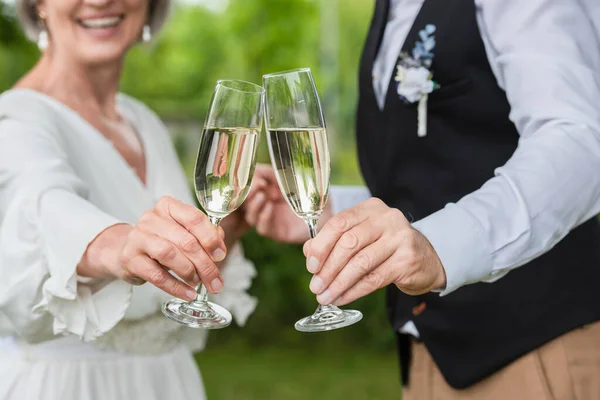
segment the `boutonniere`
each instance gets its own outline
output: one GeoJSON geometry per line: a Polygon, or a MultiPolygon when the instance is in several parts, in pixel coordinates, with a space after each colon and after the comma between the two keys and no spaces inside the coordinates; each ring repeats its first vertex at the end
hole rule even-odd
{"type": "Polygon", "coordinates": [[[403,51],[400,55],[395,81],[398,82],[397,87],[397,92],[401,99],[408,103],[414,103],[418,101],[418,136],[422,137],[426,136],[427,130],[427,102],[429,93],[441,86],[433,80],[433,74],[430,70],[434,55],[432,51],[435,47],[436,43],[434,35],[436,29],[435,25],[427,24],[423,30],[419,31],[419,35],[420,41],[417,41],[411,55],[403,51]]]}

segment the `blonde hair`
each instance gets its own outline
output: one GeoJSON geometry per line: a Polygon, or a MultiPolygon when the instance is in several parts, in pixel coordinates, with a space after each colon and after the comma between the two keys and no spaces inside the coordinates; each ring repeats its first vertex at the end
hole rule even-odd
{"type": "MultiPolygon", "coordinates": [[[[38,13],[36,0],[16,0],[16,5],[17,17],[27,37],[34,42],[38,40],[39,35],[42,29],[40,19],[38,13]]],[[[169,14],[170,0],[149,0],[150,3],[148,24],[154,36],[161,30],[169,14]]]]}

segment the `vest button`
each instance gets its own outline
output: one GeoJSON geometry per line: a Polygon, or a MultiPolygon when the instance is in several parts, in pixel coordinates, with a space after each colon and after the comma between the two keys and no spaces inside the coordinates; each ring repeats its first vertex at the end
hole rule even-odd
{"type": "Polygon", "coordinates": [[[427,306],[425,302],[421,302],[420,304],[414,307],[413,306],[412,313],[414,317],[415,315],[415,317],[423,313],[425,310],[427,306]]]}

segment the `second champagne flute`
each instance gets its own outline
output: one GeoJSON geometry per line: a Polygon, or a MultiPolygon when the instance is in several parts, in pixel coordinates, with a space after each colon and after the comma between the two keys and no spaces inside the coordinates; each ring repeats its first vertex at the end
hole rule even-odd
{"type": "MultiPolygon", "coordinates": [[[[312,239],[316,236],[318,221],[327,201],[329,189],[330,171],[330,160],[325,123],[319,98],[310,69],[301,69],[266,75],[262,78],[266,97],[265,105],[266,125],[269,149],[272,163],[281,192],[296,215],[304,220],[308,227],[312,239]]],[[[352,325],[362,319],[362,313],[354,310],[344,310],[332,305],[320,306],[313,315],[302,319],[294,325],[297,330],[305,332],[326,331],[352,325]]]]}
{"type": "MultiPolygon", "coordinates": [[[[214,226],[218,226],[221,220],[237,209],[246,198],[250,189],[255,167],[257,149],[262,126],[264,102],[264,88],[251,83],[237,80],[219,80],[217,84],[211,102],[200,141],[195,169],[194,181],[197,198],[214,226]]],[[[208,301],[206,288],[201,284],[198,290],[198,298],[190,302],[174,299],[163,304],[162,312],[170,319],[189,327],[211,329],[224,328],[232,322],[232,315],[227,309],[208,301]]]]}

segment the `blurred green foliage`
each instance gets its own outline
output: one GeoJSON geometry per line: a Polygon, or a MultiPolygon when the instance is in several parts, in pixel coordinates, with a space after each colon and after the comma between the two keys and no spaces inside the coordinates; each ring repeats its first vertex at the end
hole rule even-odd
{"type": "Polygon", "coordinates": [[[348,348],[327,348],[311,346],[301,349],[275,345],[268,348],[256,349],[230,342],[227,346],[211,347],[196,356],[204,379],[209,399],[226,400],[310,400],[314,399],[335,400],[364,400],[401,399],[396,358],[394,354],[382,354],[348,348]]]}
{"type": "MultiPolygon", "coordinates": [[[[357,93],[358,62],[374,2],[361,0],[230,0],[222,11],[214,11],[202,6],[176,5],[165,29],[151,45],[139,45],[128,54],[121,89],[146,103],[160,115],[172,132],[177,149],[190,180],[199,136],[208,103],[217,79],[226,78],[242,79],[260,83],[262,74],[301,67],[311,67],[324,104],[332,156],[332,179],[334,184],[361,184],[361,179],[355,154],[354,117],[357,93]]],[[[275,243],[251,233],[244,240],[247,255],[254,261],[259,271],[251,292],[261,300],[258,309],[244,329],[231,328],[213,336],[213,341],[228,341],[234,336],[255,346],[277,343],[288,346],[338,345],[341,341],[367,349],[389,351],[393,346],[393,339],[384,315],[383,293],[377,293],[351,305],[364,313],[365,319],[354,327],[319,335],[299,334],[293,330],[293,322],[315,310],[317,300],[308,290],[309,276],[300,247],[275,243]]],[[[10,88],[35,62],[39,54],[34,44],[27,42],[13,19],[13,10],[0,1],[0,91],[10,88]]],[[[268,162],[268,154],[265,149],[266,140],[262,140],[260,158],[261,162],[268,162]]]]}

